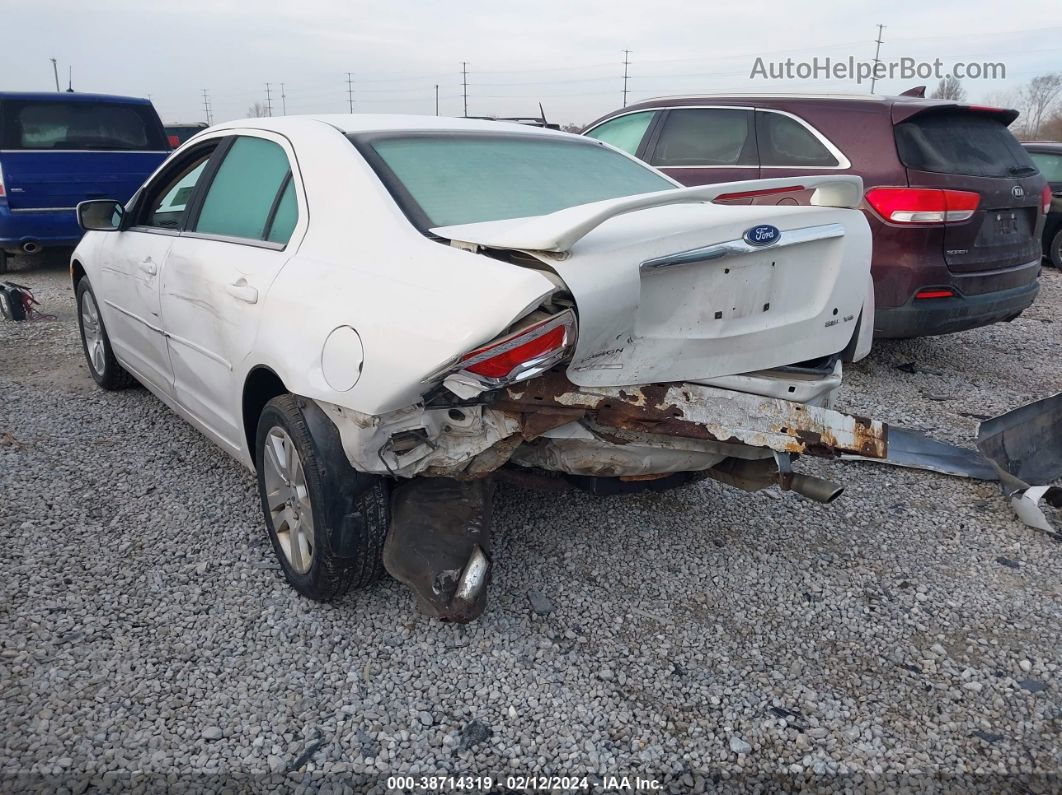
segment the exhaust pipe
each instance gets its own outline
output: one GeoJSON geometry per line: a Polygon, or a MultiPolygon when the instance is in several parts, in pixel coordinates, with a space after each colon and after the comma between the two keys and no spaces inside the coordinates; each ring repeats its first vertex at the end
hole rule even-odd
{"type": "Polygon", "coordinates": [[[41,249],[40,244],[35,241],[27,241],[22,244],[21,248],[24,253],[30,255],[38,253],[41,249]]]}
{"type": "Polygon", "coordinates": [[[798,473],[792,473],[789,489],[817,502],[828,504],[834,501],[844,493],[844,487],[825,479],[814,476],[798,473]]]}

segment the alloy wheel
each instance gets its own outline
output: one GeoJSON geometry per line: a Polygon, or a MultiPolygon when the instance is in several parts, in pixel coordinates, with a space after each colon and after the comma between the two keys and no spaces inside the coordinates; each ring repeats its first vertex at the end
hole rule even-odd
{"type": "Polygon", "coordinates": [[[289,434],[282,427],[274,426],[267,435],[264,446],[264,477],[269,515],[280,546],[291,568],[298,574],[306,574],[311,567],[315,544],[312,508],[302,461],[289,434]]]}

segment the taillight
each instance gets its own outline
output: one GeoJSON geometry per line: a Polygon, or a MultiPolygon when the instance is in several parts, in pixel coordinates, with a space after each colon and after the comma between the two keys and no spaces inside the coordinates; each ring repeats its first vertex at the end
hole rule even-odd
{"type": "Polygon", "coordinates": [[[898,224],[937,224],[961,222],[970,219],[979,206],[980,196],[977,192],[923,188],[879,187],[866,192],[866,202],[886,221],[898,224]]]}
{"type": "Polygon", "coordinates": [[[489,385],[498,386],[523,380],[539,374],[561,360],[575,343],[576,325],[574,313],[569,309],[558,314],[464,354],[454,369],[473,374],[489,385]]]}
{"type": "MultiPolygon", "coordinates": [[[[1042,194],[1043,214],[1046,216],[1050,211],[1052,200],[1052,193],[1050,185],[1045,185],[1042,194]]],[[[2,185],[0,185],[0,195],[2,195],[2,185]]]]}
{"type": "Polygon", "coordinates": [[[915,296],[916,299],[929,299],[954,297],[955,294],[953,290],[946,288],[925,288],[918,291],[915,296]]]}
{"type": "Polygon", "coordinates": [[[3,176],[2,166],[0,166],[0,197],[5,197],[5,190],[3,176]]]}

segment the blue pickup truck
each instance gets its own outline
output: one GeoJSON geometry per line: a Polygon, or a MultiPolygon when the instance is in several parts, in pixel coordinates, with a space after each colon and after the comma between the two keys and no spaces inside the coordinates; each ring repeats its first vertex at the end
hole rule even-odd
{"type": "Polygon", "coordinates": [[[117,96],[77,93],[26,93],[0,92],[0,273],[6,272],[8,253],[33,254],[46,247],[74,247],[82,235],[74,210],[79,201],[101,198],[112,199],[125,203],[165,158],[170,150],[162,123],[149,100],[117,96]]]}

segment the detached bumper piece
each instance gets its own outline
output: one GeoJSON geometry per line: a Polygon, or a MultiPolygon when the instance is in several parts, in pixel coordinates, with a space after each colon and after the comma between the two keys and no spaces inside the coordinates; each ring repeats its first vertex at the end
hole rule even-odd
{"type": "Polygon", "coordinates": [[[487,586],[490,572],[490,514],[492,486],[488,479],[467,481],[425,477],[412,479],[395,488],[393,494],[392,521],[383,552],[384,566],[392,576],[412,589],[416,597],[418,609],[426,615],[464,624],[478,617],[485,610],[487,586]]]}
{"type": "Polygon", "coordinates": [[[834,458],[846,453],[872,458],[885,458],[887,451],[888,426],[879,421],[813,406],[690,383],[649,385],[640,387],[577,387],[562,372],[552,372],[507,389],[491,407],[519,416],[526,437],[530,428],[537,431],[592,415],[596,424],[626,431],[703,440],[769,449],[777,453],[802,454],[834,458]]]}

